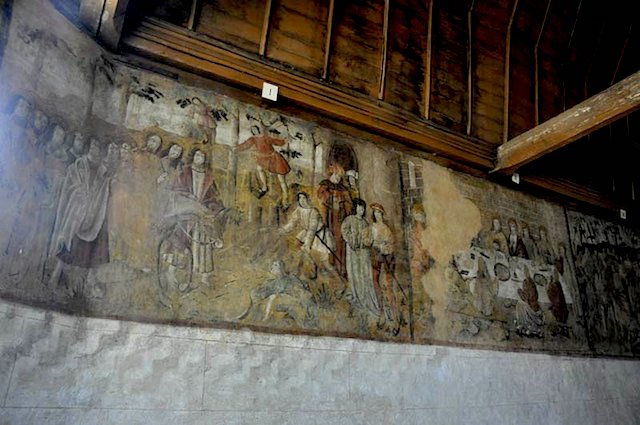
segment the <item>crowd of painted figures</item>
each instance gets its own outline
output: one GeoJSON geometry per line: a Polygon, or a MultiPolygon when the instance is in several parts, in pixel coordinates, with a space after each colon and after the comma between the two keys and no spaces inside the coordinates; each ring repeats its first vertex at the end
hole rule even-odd
{"type": "Polygon", "coordinates": [[[290,215],[287,222],[280,230],[284,234],[296,231],[295,237],[300,248],[300,254],[296,268],[299,275],[309,279],[316,279],[318,272],[325,272],[332,276],[334,282],[340,282],[343,289],[337,288],[355,305],[378,319],[378,323],[394,323],[396,333],[404,321],[399,305],[402,301],[402,289],[396,278],[396,250],[393,232],[385,220],[385,208],[379,203],[370,203],[371,223],[367,218],[367,202],[352,195],[348,185],[343,183],[344,171],[334,163],[330,168],[330,177],[320,182],[315,196],[321,205],[320,209],[314,207],[310,194],[303,192],[297,193],[297,206],[290,215]]]}
{"type": "MultiPolygon", "coordinates": [[[[573,300],[566,288],[572,277],[565,244],[561,242],[555,247],[549,240],[546,228],[540,225],[536,238],[531,234],[527,223],[522,223],[520,227],[514,218],[508,220],[509,234],[503,233],[501,220],[497,217],[492,219],[491,228],[475,240],[470,250],[454,256],[453,265],[458,273],[458,279],[454,279],[453,294],[458,300],[466,295],[477,313],[482,317],[491,318],[498,308],[497,298],[514,301],[515,305],[512,314],[513,330],[520,335],[530,337],[543,337],[548,333],[568,335],[570,331],[568,325],[573,300]]],[[[454,299],[452,306],[457,305],[454,299]]]]}
{"type": "MultiPolygon", "coordinates": [[[[142,147],[128,142],[102,144],[97,138],[87,138],[79,132],[71,134],[22,98],[16,98],[3,124],[2,187],[5,196],[15,200],[10,210],[2,211],[6,217],[15,217],[15,222],[10,224],[3,257],[16,280],[39,279],[52,288],[72,294],[78,288],[71,288],[63,277],[69,266],[88,270],[119,258],[135,269],[156,270],[162,300],[173,289],[186,293],[203,284],[211,284],[216,252],[224,246],[224,227],[234,211],[223,204],[205,149],[196,147],[184,156],[184,147],[175,142],[164,147],[161,136],[150,134],[142,147]],[[148,170],[132,177],[132,170],[148,170]],[[128,235],[126,244],[119,238],[123,233],[128,235]],[[141,193],[149,202],[138,202],[141,193]]],[[[238,146],[237,151],[253,150],[256,154],[254,172],[260,184],[255,196],[260,199],[269,190],[280,191],[286,222],[277,229],[281,235],[289,235],[296,248],[295,273],[287,274],[284,262],[273,263],[271,270],[277,280],[315,280],[320,274],[333,283],[334,295],[343,297],[381,323],[391,323],[396,332],[405,322],[399,307],[403,291],[396,279],[396,249],[393,232],[385,220],[385,207],[377,202],[368,206],[372,212],[368,220],[366,202],[358,197],[357,180],[348,178],[356,173],[334,163],[327,165],[329,175],[314,190],[290,195],[286,177],[291,169],[287,160],[274,146],[282,146],[284,141],[256,125],[251,127],[252,136],[238,146]],[[269,188],[268,181],[278,181],[278,188],[269,188]],[[288,205],[291,197],[296,205],[288,205]]],[[[254,291],[253,296],[259,298],[274,289],[264,285],[254,291]]]]}
{"type": "Polygon", "coordinates": [[[570,223],[571,239],[575,257],[576,279],[581,288],[585,310],[589,312],[586,319],[590,340],[597,345],[604,344],[608,347],[612,344],[620,345],[625,350],[637,351],[640,347],[640,251],[640,239],[637,233],[631,229],[572,212],[570,223]]]}

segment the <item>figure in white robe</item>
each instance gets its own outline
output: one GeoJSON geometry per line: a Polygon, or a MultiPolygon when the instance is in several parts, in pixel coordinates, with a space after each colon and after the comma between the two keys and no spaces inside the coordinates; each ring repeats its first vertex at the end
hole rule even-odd
{"type": "Polygon", "coordinates": [[[341,226],[341,234],[347,245],[346,260],[346,266],[349,285],[355,302],[374,316],[378,316],[380,308],[373,283],[373,277],[370,247],[372,242],[370,235],[368,221],[364,218],[366,206],[365,202],[360,199],[354,199],[353,203],[356,209],[355,214],[346,217],[341,226]]]}
{"type": "Polygon", "coordinates": [[[330,231],[325,227],[319,211],[311,205],[307,193],[301,192],[297,195],[298,203],[298,207],[292,214],[287,224],[281,228],[281,233],[285,234],[290,232],[296,228],[300,229],[296,236],[297,240],[301,246],[301,255],[298,264],[298,275],[301,275],[304,268],[307,272],[307,277],[314,279],[317,277],[318,265],[322,266],[328,271],[335,273],[335,271],[329,262],[329,258],[335,247],[335,242],[330,231]]]}
{"type": "Polygon", "coordinates": [[[99,142],[95,140],[91,140],[88,153],[75,161],[68,168],[59,198],[55,225],[49,254],[58,260],[49,281],[50,285],[57,285],[64,264],[87,268],[109,262],[109,251],[107,227],[107,210],[110,192],[110,184],[113,177],[115,167],[111,157],[107,154],[107,160],[103,162],[99,142]]]}

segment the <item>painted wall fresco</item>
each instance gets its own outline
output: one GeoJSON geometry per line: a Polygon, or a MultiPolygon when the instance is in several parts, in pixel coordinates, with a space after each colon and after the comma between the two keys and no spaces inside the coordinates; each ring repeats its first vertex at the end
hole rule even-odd
{"type": "Polygon", "coordinates": [[[523,347],[574,352],[581,352],[587,349],[580,305],[574,278],[572,259],[567,250],[568,240],[564,211],[561,207],[484,181],[445,170],[435,164],[413,159],[400,164],[403,171],[403,195],[412,276],[416,293],[424,292],[420,306],[416,306],[416,339],[420,340],[425,335],[433,340],[494,346],[523,347]],[[430,304],[430,312],[421,314],[419,308],[430,304]]]}
{"type": "Polygon", "coordinates": [[[205,82],[187,84],[172,78],[127,66],[110,57],[74,29],[50,23],[59,17],[35,13],[45,5],[36,0],[16,4],[1,74],[0,106],[4,107],[0,129],[0,293],[4,297],[83,314],[159,322],[253,328],[265,331],[347,336],[405,342],[459,344],[480,347],[578,353],[632,354],[636,352],[635,273],[635,243],[584,238],[582,228],[612,227],[589,217],[569,213],[569,230],[564,208],[476,178],[459,174],[411,154],[335,131],[322,125],[222,95],[205,82]]]}
{"type": "MultiPolygon", "coordinates": [[[[3,207],[3,292],[72,308],[86,308],[98,314],[201,323],[244,324],[294,332],[304,331],[403,340],[410,340],[407,260],[402,235],[397,155],[305,122],[229,99],[208,91],[178,85],[102,61],[98,72],[98,93],[128,97],[118,140],[95,131],[87,133],[53,120],[35,104],[18,95],[11,100],[3,126],[2,196],[16,201],[3,207]]],[[[116,117],[110,104],[101,111],[105,122],[116,117]]]]}
{"type": "Polygon", "coordinates": [[[117,66],[102,57],[97,66],[93,126],[89,133],[58,123],[22,96],[14,97],[5,119],[2,197],[17,201],[5,207],[3,230],[3,291],[10,295],[102,315],[229,326],[248,326],[277,331],[317,333],[403,341],[460,343],[494,347],[576,351],[585,350],[571,260],[566,254],[567,234],[562,208],[443,168],[432,163],[332,131],[321,126],[157,76],[117,66]]]}
{"type": "Polygon", "coordinates": [[[584,310],[590,312],[585,317],[591,346],[596,352],[605,353],[615,352],[625,354],[638,353],[640,349],[640,281],[640,236],[636,230],[569,210],[567,214],[571,239],[571,249],[574,255],[576,268],[575,273],[583,302],[584,310]]]}

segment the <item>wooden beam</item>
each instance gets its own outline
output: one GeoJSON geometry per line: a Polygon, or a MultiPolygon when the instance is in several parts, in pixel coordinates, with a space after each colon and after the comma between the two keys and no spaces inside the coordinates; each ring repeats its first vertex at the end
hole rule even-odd
{"type": "Polygon", "coordinates": [[[430,0],[428,13],[429,13],[428,21],[425,65],[424,98],[424,116],[428,121],[430,118],[431,86],[432,51],[433,25],[433,18],[434,4],[435,0],[430,0]]]}
{"type": "Polygon", "coordinates": [[[564,146],[606,125],[611,122],[640,108],[640,70],[624,80],[536,127],[501,145],[498,149],[496,165],[493,171],[511,172],[528,163],[540,157],[564,146]]]}
{"type": "Polygon", "coordinates": [[[390,0],[385,0],[384,10],[383,27],[383,43],[381,56],[381,60],[380,69],[381,67],[380,78],[378,96],[379,101],[384,99],[386,77],[387,59],[388,46],[389,30],[389,16],[390,0]]]}
{"type": "Polygon", "coordinates": [[[314,79],[293,73],[281,66],[252,57],[243,52],[236,52],[208,38],[156,19],[147,18],[123,40],[123,45],[135,53],[214,79],[257,92],[261,90],[263,81],[273,81],[279,85],[279,98],[310,109],[346,124],[353,125],[404,144],[420,148],[425,151],[487,171],[493,166],[494,146],[481,140],[462,136],[426,122],[421,118],[370,97],[343,91],[318,79],[314,79]]]}
{"type": "Polygon", "coordinates": [[[327,26],[325,42],[324,60],[324,64],[322,76],[322,79],[325,80],[328,78],[329,68],[331,49],[331,45],[333,26],[333,20],[335,4],[335,0],[330,0],[328,15],[327,20],[327,26]]]}
{"type": "Polygon", "coordinates": [[[503,142],[508,141],[509,125],[510,116],[509,118],[510,100],[510,66],[511,44],[512,28],[518,5],[519,0],[515,0],[509,22],[507,28],[506,38],[505,61],[504,88],[503,111],[503,142]]]}
{"type": "Polygon", "coordinates": [[[267,43],[268,35],[270,27],[271,16],[272,4],[272,0],[266,0],[265,7],[263,23],[261,37],[259,51],[260,56],[265,56],[266,54],[267,43]]]}

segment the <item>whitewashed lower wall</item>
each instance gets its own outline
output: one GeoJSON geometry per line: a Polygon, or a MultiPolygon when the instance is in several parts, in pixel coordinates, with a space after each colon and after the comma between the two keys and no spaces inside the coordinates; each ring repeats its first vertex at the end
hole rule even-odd
{"type": "Polygon", "coordinates": [[[73,317],[0,301],[0,425],[27,424],[358,424],[640,424],[640,361],[576,358],[520,353],[509,353],[429,346],[400,345],[335,338],[271,335],[251,332],[172,327],[73,317]]]}

